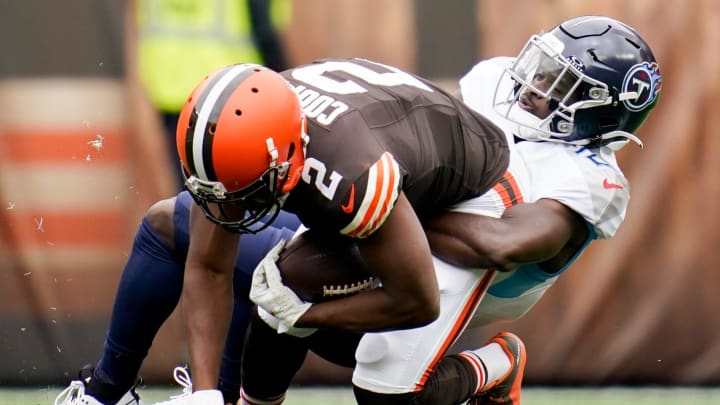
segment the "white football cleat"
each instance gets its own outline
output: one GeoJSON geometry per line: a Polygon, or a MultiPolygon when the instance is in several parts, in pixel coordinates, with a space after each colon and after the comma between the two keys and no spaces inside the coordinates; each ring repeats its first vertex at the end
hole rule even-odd
{"type": "MultiPolygon", "coordinates": [[[[59,393],[55,400],[54,405],[104,405],[104,404],[92,396],[85,393],[85,385],[83,381],[79,380],[73,380],[69,386],[59,393]]],[[[143,405],[143,403],[133,388],[129,391],[117,402],[117,405],[143,405]]]]}
{"type": "Polygon", "coordinates": [[[178,366],[174,368],[173,375],[174,379],[179,385],[183,387],[183,390],[181,394],[175,395],[170,397],[170,400],[166,401],[159,402],[153,405],[173,405],[188,404],[190,403],[189,399],[192,394],[192,382],[190,376],[185,367],[178,366]]]}
{"type": "Polygon", "coordinates": [[[164,401],[153,404],[154,405],[193,405],[197,404],[210,405],[225,405],[222,393],[218,390],[204,390],[193,392],[192,387],[192,382],[189,374],[186,368],[182,367],[175,367],[173,374],[175,381],[184,388],[182,393],[171,397],[169,401],[164,401]]]}
{"type": "Polygon", "coordinates": [[[85,394],[85,386],[83,382],[79,380],[73,380],[71,384],[58,395],[55,400],[54,405],[104,405],[92,396],[85,394]]]}

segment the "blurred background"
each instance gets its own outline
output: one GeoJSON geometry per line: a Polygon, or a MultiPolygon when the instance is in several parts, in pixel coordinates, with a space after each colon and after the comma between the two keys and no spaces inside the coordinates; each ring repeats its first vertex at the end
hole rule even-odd
{"type": "MultiPolygon", "coordinates": [[[[647,145],[643,150],[629,145],[619,153],[620,164],[633,185],[628,217],[615,238],[595,243],[521,321],[469,331],[455,348],[476,347],[501,328],[523,336],[529,350],[526,384],[573,385],[637,384],[680,385],[718,385],[720,381],[720,247],[720,113],[720,2],[712,0],[670,1],[492,0],[273,0],[270,15],[283,55],[277,62],[292,66],[323,57],[363,57],[404,68],[454,89],[457,79],[481,58],[517,54],[529,36],[575,15],[604,13],[636,28],[653,48],[663,75],[662,101],[638,134],[647,145]]],[[[66,384],[82,365],[99,359],[117,283],[142,214],[154,202],[177,193],[178,164],[169,157],[165,129],[173,108],[161,106],[146,78],[194,62],[192,51],[173,61],[148,62],[142,54],[152,47],[153,26],[144,20],[163,7],[193,7],[193,0],[123,2],[107,0],[0,0],[0,385],[66,384]]],[[[170,382],[172,367],[188,361],[184,337],[177,312],[161,330],[141,373],[148,381],[170,382]]],[[[310,357],[298,378],[299,383],[347,383],[351,372],[310,357]]],[[[225,15],[213,15],[203,21],[222,21],[225,15]]],[[[249,47],[246,36],[239,52],[249,47]]],[[[192,89],[176,87],[184,95],[192,89]]]]}

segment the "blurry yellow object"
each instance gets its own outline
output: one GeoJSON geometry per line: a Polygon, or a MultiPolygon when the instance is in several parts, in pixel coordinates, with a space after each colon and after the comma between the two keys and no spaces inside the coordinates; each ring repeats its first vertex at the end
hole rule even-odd
{"type": "MultiPolygon", "coordinates": [[[[154,105],[161,111],[176,112],[181,109],[186,97],[203,77],[221,66],[237,63],[263,63],[262,57],[253,42],[248,2],[244,0],[138,0],[136,10],[138,33],[138,59],[140,79],[154,105]]],[[[288,0],[272,0],[271,5],[271,16],[275,24],[286,24],[290,17],[290,4],[288,0]]]]}

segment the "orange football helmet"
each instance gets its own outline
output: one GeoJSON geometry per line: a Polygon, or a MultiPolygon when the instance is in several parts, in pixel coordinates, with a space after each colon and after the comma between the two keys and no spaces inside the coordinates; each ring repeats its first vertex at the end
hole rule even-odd
{"type": "Polygon", "coordinates": [[[255,233],[269,225],[278,213],[286,196],[294,187],[300,178],[305,158],[305,148],[308,141],[305,120],[298,97],[287,81],[276,72],[262,66],[251,64],[239,64],[221,68],[208,76],[194,89],[180,113],[176,136],[177,148],[186,180],[184,184],[208,218],[230,230],[241,233],[255,233]]]}

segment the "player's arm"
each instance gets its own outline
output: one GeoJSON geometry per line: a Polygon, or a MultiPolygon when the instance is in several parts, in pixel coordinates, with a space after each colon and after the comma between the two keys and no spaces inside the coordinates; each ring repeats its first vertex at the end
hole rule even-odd
{"type": "Polygon", "coordinates": [[[401,193],[393,209],[383,225],[370,236],[359,241],[360,251],[369,268],[379,276],[383,287],[360,293],[350,297],[314,304],[299,318],[295,326],[302,327],[329,327],[355,331],[372,331],[409,328],[424,325],[436,319],[439,313],[439,293],[429,246],[423,229],[413,209],[405,195],[401,193]]]}
{"type": "Polygon", "coordinates": [[[428,239],[435,255],[450,263],[463,267],[492,268],[502,271],[509,271],[524,263],[543,263],[547,269],[557,269],[569,260],[583,244],[588,236],[588,231],[584,218],[558,201],[549,199],[541,199],[536,202],[519,204],[506,210],[501,218],[465,213],[449,212],[424,223],[428,239]]]}
{"type": "Polygon", "coordinates": [[[193,366],[193,385],[195,389],[216,389],[222,351],[224,346],[232,307],[232,272],[239,235],[231,233],[208,220],[196,204],[192,204],[190,210],[190,241],[185,269],[183,292],[183,311],[189,347],[190,362],[193,366]]]}

